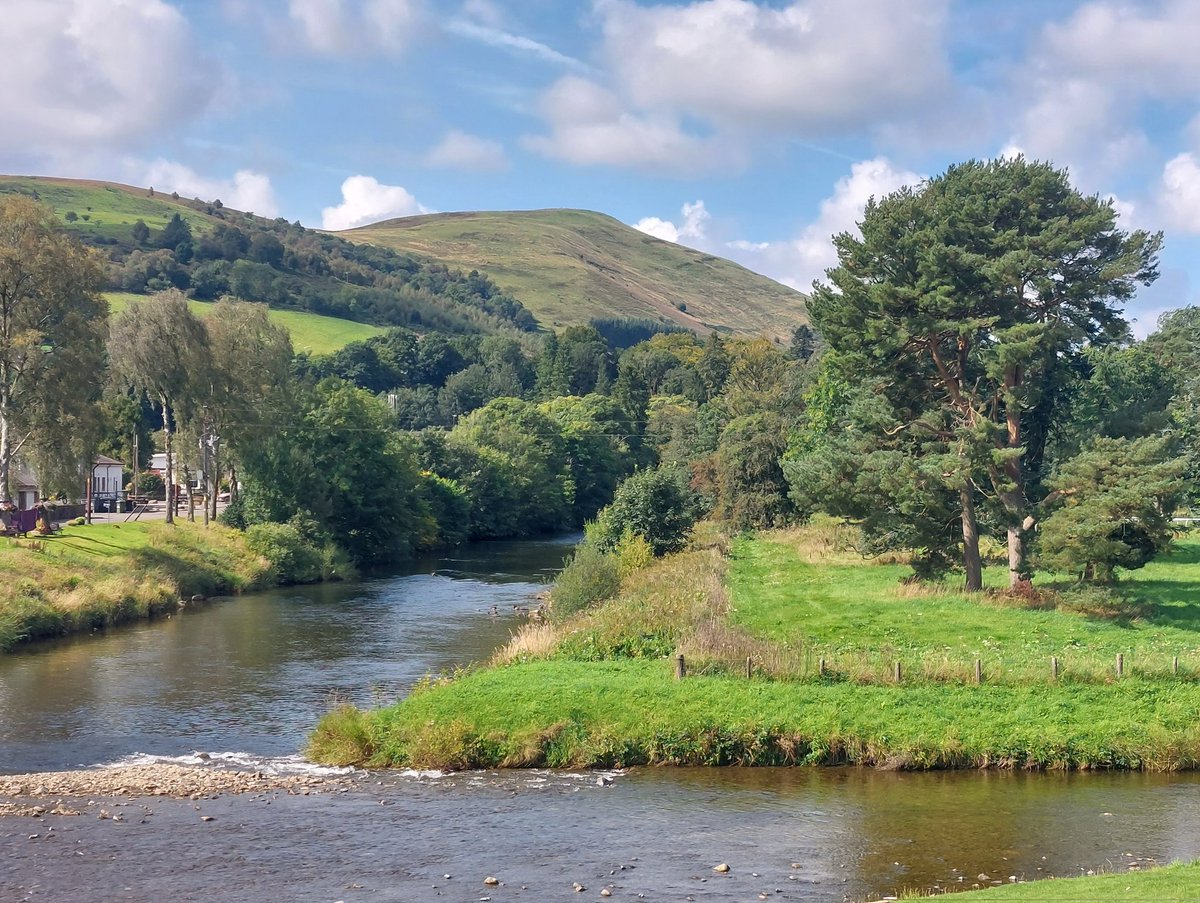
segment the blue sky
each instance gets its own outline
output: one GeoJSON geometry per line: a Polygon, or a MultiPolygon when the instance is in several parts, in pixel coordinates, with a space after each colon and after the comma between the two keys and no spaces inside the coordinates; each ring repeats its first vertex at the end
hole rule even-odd
{"type": "Polygon", "coordinates": [[[1004,0],[578,0],[4,0],[0,29],[0,171],[113,179],[212,199],[315,226],[339,228],[422,211],[575,207],[599,210],[661,237],[722,255],[802,289],[833,262],[830,234],[853,227],[866,199],[941,171],[952,162],[1019,152],[1069,167],[1077,187],[1115,200],[1125,226],[1166,232],[1162,277],[1128,311],[1144,334],[1161,310],[1198,302],[1200,278],[1200,0],[1004,0]]]}

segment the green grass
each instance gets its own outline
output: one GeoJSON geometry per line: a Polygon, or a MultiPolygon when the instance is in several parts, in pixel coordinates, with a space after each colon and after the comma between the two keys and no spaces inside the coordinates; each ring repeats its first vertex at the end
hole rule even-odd
{"type": "Polygon", "coordinates": [[[843,763],[911,768],[970,767],[1114,768],[1169,770],[1200,767],[1200,686],[1192,663],[1176,677],[1163,667],[1163,656],[1195,649],[1197,623],[1190,616],[1198,592],[1200,545],[1191,539],[1130,582],[1125,591],[1152,614],[1120,624],[1068,611],[1028,610],[998,598],[967,599],[945,588],[901,589],[902,567],[862,562],[821,543],[821,527],[736,541],[727,560],[720,537],[701,536],[699,547],[627,576],[616,599],[557,622],[527,627],[486,668],[428,685],[398,705],[368,714],[342,708],[317,726],[309,753],[324,762],[445,767],[843,763]],[[1105,668],[1113,649],[1125,649],[1130,668],[1118,683],[1105,668]],[[969,680],[971,657],[991,649],[983,686],[969,680]],[[1052,682],[1042,657],[1052,650],[1064,654],[1064,676],[1052,682]],[[670,661],[679,650],[690,664],[687,680],[674,681],[670,661]],[[906,660],[904,681],[897,686],[890,677],[893,656],[906,660]],[[834,666],[822,676],[814,666],[818,653],[827,653],[834,666]]]}
{"type": "MultiPolygon", "coordinates": [[[[271,321],[287,329],[291,335],[293,346],[297,352],[307,352],[313,355],[323,355],[335,352],[350,342],[362,341],[384,332],[382,328],[362,323],[300,311],[270,309],[267,314],[271,321]]],[[[143,300],[147,296],[121,292],[109,292],[104,295],[109,302],[111,312],[115,314],[131,304],[143,300]]],[[[197,315],[204,316],[212,310],[213,303],[191,300],[188,305],[197,315]]]]}
{"type": "Polygon", "coordinates": [[[394,220],[342,233],[347,238],[441,260],[466,271],[478,269],[523,303],[546,328],[585,324],[593,317],[631,317],[658,320],[704,331],[709,327],[742,335],[769,335],[787,342],[794,327],[807,320],[804,295],[726,260],[655,239],[600,213],[558,209],[552,210],[439,214],[394,220]]]}
{"type": "Polygon", "coordinates": [[[958,903],[1183,903],[1200,898],[1196,890],[1200,885],[1200,862],[1175,864],[1142,872],[1035,881],[949,895],[937,895],[958,903]]]}
{"type": "Polygon", "coordinates": [[[128,238],[131,226],[140,218],[153,230],[161,230],[175,213],[179,213],[188,223],[196,235],[212,229],[215,220],[162,193],[156,192],[154,197],[148,196],[148,190],[113,183],[36,177],[0,176],[0,193],[22,193],[35,197],[51,207],[67,228],[82,235],[128,238]],[[64,215],[73,210],[80,219],[68,223],[64,215]]]}
{"type": "MultiPolygon", "coordinates": [[[[372,764],[447,767],[541,766],[854,764],[914,768],[998,766],[1069,768],[1194,768],[1200,761],[1200,685],[1130,679],[1116,686],[867,686],[844,683],[809,684],[699,676],[676,682],[668,662],[640,660],[589,662],[555,660],[530,662],[479,671],[415,695],[399,706],[365,715],[367,745],[353,760],[372,764]]],[[[311,751],[323,760],[319,728],[311,751]]]]}
{"type": "Polygon", "coordinates": [[[0,651],[37,639],[102,628],[171,611],[184,599],[196,594],[208,596],[239,591],[271,583],[270,563],[250,550],[240,532],[215,524],[207,530],[192,524],[140,524],[130,523],[68,527],[51,536],[25,539],[0,539],[0,651]]]}
{"type": "MultiPolygon", "coordinates": [[[[1176,655],[1187,674],[1200,674],[1200,540],[1192,536],[1181,541],[1172,554],[1125,576],[1118,593],[1139,616],[1123,619],[1084,616],[1071,610],[1033,610],[1003,596],[981,601],[942,587],[937,592],[907,591],[900,582],[908,570],[906,566],[845,561],[805,560],[808,549],[797,533],[736,541],[728,571],[733,623],[748,632],[794,652],[809,670],[823,657],[831,669],[851,674],[888,674],[896,659],[912,677],[973,678],[973,661],[980,658],[988,681],[1022,683],[1046,678],[1051,656],[1058,656],[1064,678],[1106,679],[1114,675],[1116,654],[1124,654],[1126,671],[1169,672],[1176,655]]],[[[992,568],[992,578],[1004,577],[1002,568],[992,568]]]]}

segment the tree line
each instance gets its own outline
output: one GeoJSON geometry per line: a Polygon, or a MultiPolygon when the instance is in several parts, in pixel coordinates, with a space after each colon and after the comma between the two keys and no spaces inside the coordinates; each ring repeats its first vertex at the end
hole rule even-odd
{"type": "MultiPolygon", "coordinates": [[[[790,345],[731,336],[658,333],[624,347],[642,326],[629,322],[605,334],[593,324],[540,335],[512,328],[457,336],[400,326],[323,358],[296,356],[259,307],[221,300],[209,321],[196,321],[179,295],[160,295],[115,317],[105,352],[104,337],[80,344],[115,376],[100,406],[123,438],[154,421],[165,441],[174,431],[220,443],[215,457],[242,488],[226,515],[237,526],[276,522],[335,541],[363,563],[472,539],[526,535],[589,524],[588,553],[612,558],[643,542],[653,555],[678,547],[694,519],[713,515],[737,529],[773,528],[823,512],[858,524],[863,555],[905,550],[919,580],[959,572],[968,590],[983,586],[983,565],[1002,548],[1011,588],[1026,592],[1037,568],[1100,582],[1146,562],[1169,544],[1176,508],[1193,501],[1200,472],[1200,313],[1189,307],[1165,316],[1149,338],[1135,342],[1121,310],[1137,288],[1154,280],[1162,235],[1120,230],[1112,204],[1078,193],[1052,165],[1018,159],[961,164],[922,185],[870,202],[858,233],[835,236],[839,263],[813,291],[812,326],[798,325],[790,345]],[[148,373],[181,362],[178,373],[148,373]]],[[[56,352],[21,358],[52,368],[56,352]]]]}

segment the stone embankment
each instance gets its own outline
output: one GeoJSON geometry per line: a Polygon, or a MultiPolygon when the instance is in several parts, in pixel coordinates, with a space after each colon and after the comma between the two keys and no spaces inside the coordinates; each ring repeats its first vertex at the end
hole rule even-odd
{"type": "Polygon", "coordinates": [[[268,775],[261,772],[237,771],[213,768],[158,764],[59,772],[47,772],[6,776],[0,775],[0,815],[80,815],[80,806],[96,806],[98,798],[104,798],[106,805],[112,805],[112,800],[127,801],[149,797],[162,797],[193,800],[214,799],[224,794],[253,794],[282,793],[297,795],[339,791],[348,787],[348,781],[327,777],[286,775],[268,775]],[[46,806],[34,801],[46,801],[46,806]]]}

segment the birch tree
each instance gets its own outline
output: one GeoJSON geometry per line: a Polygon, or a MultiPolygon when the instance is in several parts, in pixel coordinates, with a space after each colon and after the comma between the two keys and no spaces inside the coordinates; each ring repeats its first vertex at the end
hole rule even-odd
{"type": "Polygon", "coordinates": [[[154,295],[142,302],[132,304],[113,319],[110,332],[109,351],[114,374],[118,380],[161,406],[166,458],[167,523],[174,522],[174,452],[172,434],[178,424],[195,416],[214,380],[208,334],[200,320],[190,311],[186,300],[180,292],[173,290],[154,295]]]}
{"type": "Polygon", "coordinates": [[[0,503],[10,503],[14,463],[19,455],[48,462],[79,451],[73,440],[80,424],[91,422],[102,374],[107,305],[98,292],[103,276],[93,254],[58,229],[48,208],[22,196],[0,197],[0,503]]]}

